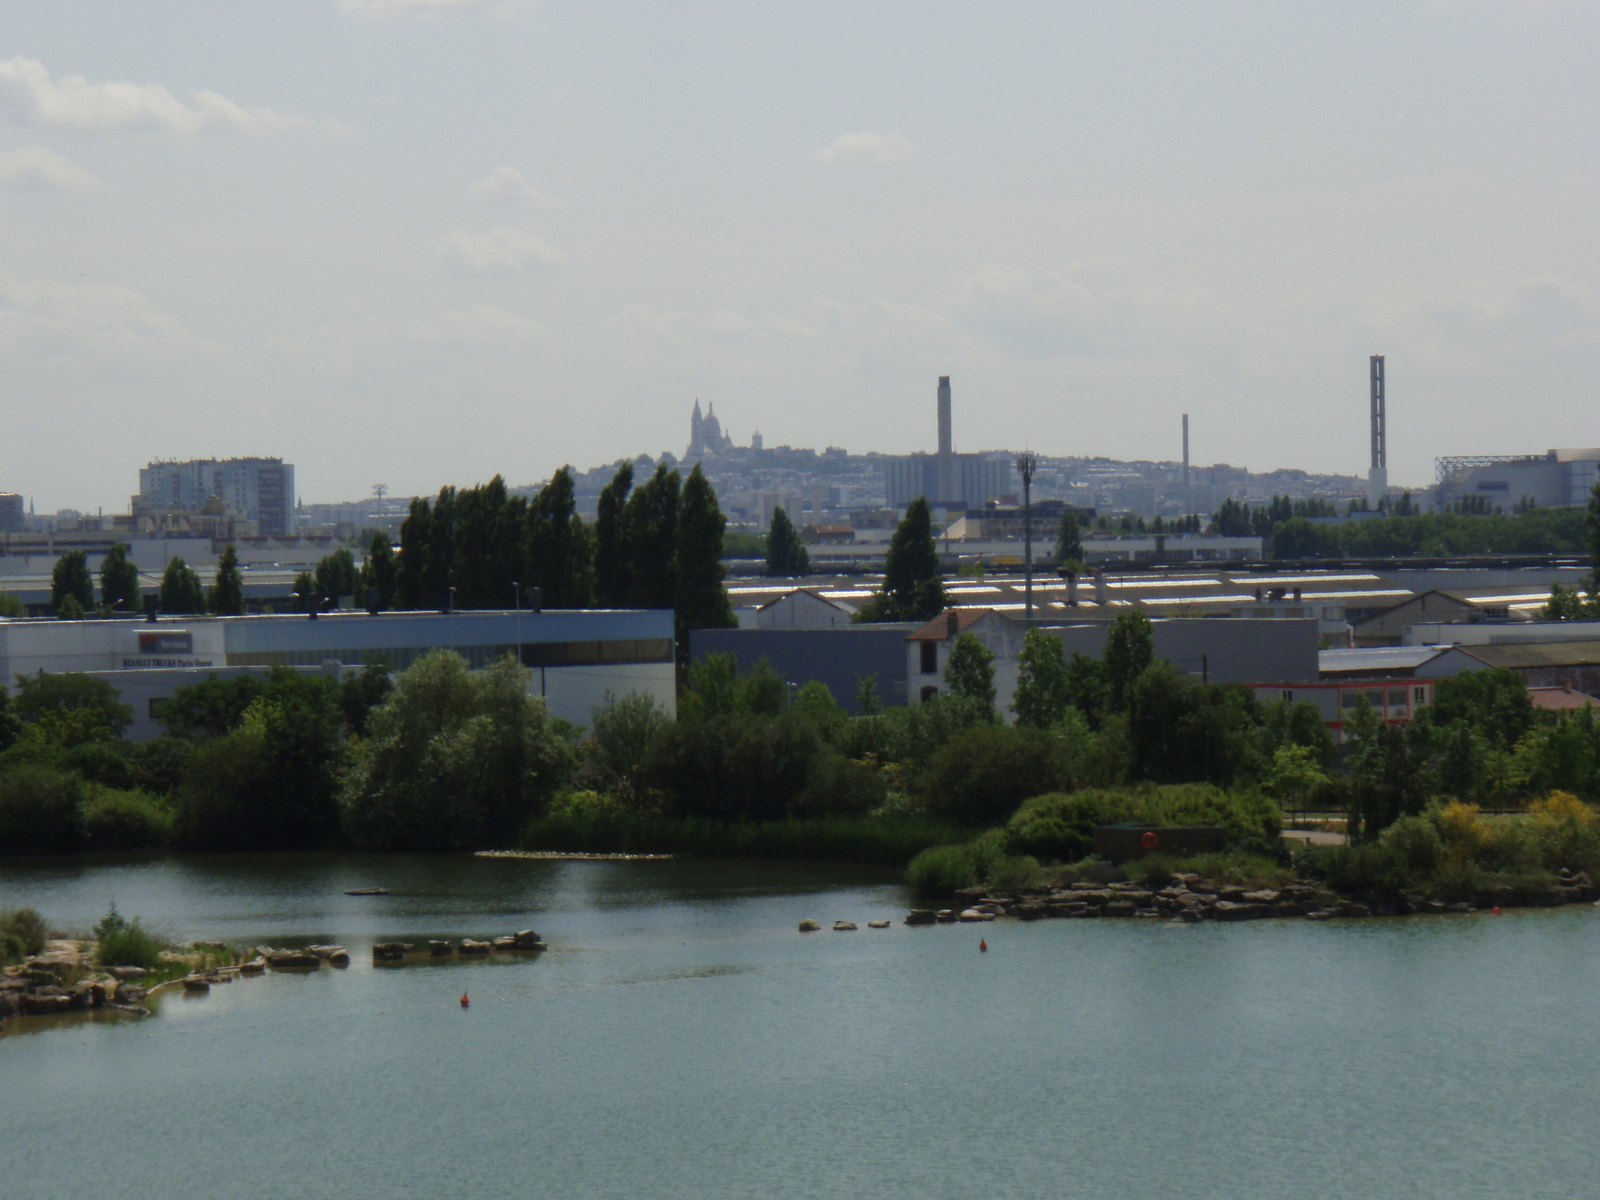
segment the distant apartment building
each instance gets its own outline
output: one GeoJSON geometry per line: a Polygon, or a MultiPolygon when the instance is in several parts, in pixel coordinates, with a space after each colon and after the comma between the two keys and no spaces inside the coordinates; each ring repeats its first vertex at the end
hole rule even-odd
{"type": "Polygon", "coordinates": [[[940,485],[941,455],[916,452],[911,455],[883,459],[887,503],[896,508],[903,508],[923,496],[932,506],[963,511],[982,507],[985,502],[1015,492],[1008,455],[949,454],[946,469],[950,479],[943,490],[940,485]]]}
{"type": "Polygon", "coordinates": [[[181,512],[198,513],[207,512],[207,502],[218,498],[228,510],[253,523],[261,536],[286,537],[294,532],[294,467],[277,458],[240,458],[224,460],[201,459],[184,462],[154,462],[140,470],[140,491],[133,501],[136,513],[181,512]]]}
{"type": "Polygon", "coordinates": [[[26,514],[24,500],[20,494],[12,493],[0,493],[0,533],[20,533],[26,530],[26,514]]]}

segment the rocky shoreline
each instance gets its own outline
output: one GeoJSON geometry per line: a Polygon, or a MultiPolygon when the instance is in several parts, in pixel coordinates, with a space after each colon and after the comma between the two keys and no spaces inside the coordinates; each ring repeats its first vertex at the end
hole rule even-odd
{"type": "Polygon", "coordinates": [[[989,921],[1002,917],[1032,920],[1047,918],[1162,918],[1179,923],[1287,918],[1318,920],[1421,913],[1460,913],[1517,907],[1546,907],[1600,901],[1600,891],[1587,874],[1561,870],[1556,888],[1534,895],[1520,894],[1509,888],[1491,889],[1472,901],[1447,902],[1405,895],[1357,900],[1340,895],[1313,881],[1296,880],[1277,888],[1255,889],[1206,880],[1195,874],[1177,874],[1163,887],[1155,890],[1137,882],[1077,883],[1065,888],[1026,890],[1015,896],[991,896],[986,888],[969,888],[955,894],[960,907],[914,910],[904,919],[907,925],[989,921]]]}
{"type": "Polygon", "coordinates": [[[137,982],[149,973],[139,966],[96,967],[80,942],[54,939],[42,952],[0,974],[0,1026],[11,1017],[52,1015],[57,1013],[102,1010],[141,1016],[150,1015],[145,1003],[149,990],[137,982]]]}

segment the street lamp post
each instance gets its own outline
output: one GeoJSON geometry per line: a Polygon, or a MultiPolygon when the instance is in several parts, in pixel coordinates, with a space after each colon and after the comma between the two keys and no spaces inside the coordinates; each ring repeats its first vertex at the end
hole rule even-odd
{"type": "Polygon", "coordinates": [[[1031,619],[1033,612],[1032,577],[1033,569],[1031,546],[1031,481],[1036,471],[1037,459],[1030,451],[1017,456],[1016,467],[1023,481],[1024,491],[1024,523],[1025,545],[1024,563],[1025,575],[1025,616],[1031,619]]]}

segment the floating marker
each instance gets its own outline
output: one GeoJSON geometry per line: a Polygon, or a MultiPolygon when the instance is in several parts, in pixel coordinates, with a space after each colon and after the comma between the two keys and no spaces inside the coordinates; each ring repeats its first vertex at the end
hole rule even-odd
{"type": "Polygon", "coordinates": [[[1494,906],[1492,909],[1493,915],[1497,916],[1501,915],[1501,908],[1498,906],[1494,906]]]}
{"type": "Polygon", "coordinates": [[[988,950],[986,939],[980,939],[980,944],[979,946],[980,952],[985,952],[988,950]]]}
{"type": "Polygon", "coordinates": [[[469,996],[465,991],[460,998],[460,1004],[463,1009],[468,1008],[470,1004],[469,996]]]}

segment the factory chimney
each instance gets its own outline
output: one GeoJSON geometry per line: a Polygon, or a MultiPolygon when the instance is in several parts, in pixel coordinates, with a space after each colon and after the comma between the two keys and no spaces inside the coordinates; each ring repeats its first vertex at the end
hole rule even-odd
{"type": "Polygon", "coordinates": [[[1182,482],[1183,500],[1186,515],[1190,508],[1190,460],[1189,437],[1189,416],[1185,412],[1182,416],[1182,482]]]}
{"type": "Polygon", "coordinates": [[[937,480],[939,495],[933,499],[935,504],[946,505],[955,500],[954,461],[952,443],[952,409],[950,376],[940,376],[938,383],[937,397],[938,449],[937,480]]]}
{"type": "Polygon", "coordinates": [[[1371,458],[1368,480],[1368,508],[1376,510],[1387,493],[1385,380],[1385,356],[1373,354],[1370,358],[1370,426],[1371,458]]]}

